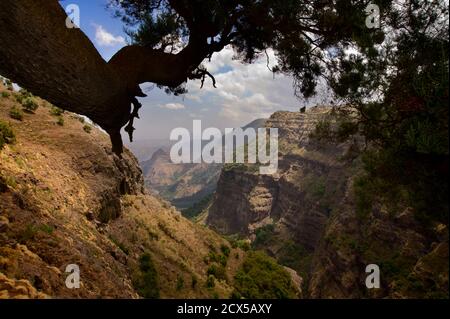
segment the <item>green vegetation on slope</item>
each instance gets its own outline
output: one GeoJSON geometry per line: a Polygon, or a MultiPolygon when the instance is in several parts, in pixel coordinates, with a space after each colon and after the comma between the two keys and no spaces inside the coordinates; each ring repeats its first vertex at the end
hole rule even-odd
{"type": "Polygon", "coordinates": [[[147,299],[155,299],[159,298],[158,274],[157,273],[150,254],[146,253],[141,256],[139,260],[139,270],[133,282],[135,288],[141,296],[147,299]]]}
{"type": "Polygon", "coordinates": [[[241,267],[235,275],[235,292],[233,293],[233,297],[242,297],[248,299],[281,299],[296,298],[296,293],[289,275],[285,269],[281,266],[272,258],[262,252],[258,251],[248,253],[241,267]]]}
{"type": "Polygon", "coordinates": [[[0,151],[4,146],[6,144],[11,144],[15,142],[15,135],[10,125],[2,121],[0,121],[0,151]]]}
{"type": "Polygon", "coordinates": [[[208,207],[211,202],[213,198],[213,194],[209,194],[198,202],[186,209],[182,210],[182,213],[184,217],[189,218],[191,219],[196,217],[200,214],[208,207]]]}

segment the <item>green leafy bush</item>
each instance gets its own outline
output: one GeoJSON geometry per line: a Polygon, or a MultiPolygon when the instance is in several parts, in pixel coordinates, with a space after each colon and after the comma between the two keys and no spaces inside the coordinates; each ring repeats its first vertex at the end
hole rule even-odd
{"type": "Polygon", "coordinates": [[[224,253],[222,254],[228,258],[230,253],[230,247],[226,245],[222,244],[220,248],[222,253],[224,253]]]}
{"type": "Polygon", "coordinates": [[[4,91],[1,93],[1,97],[4,98],[8,98],[10,95],[10,93],[6,91],[4,91]]]}
{"type": "Polygon", "coordinates": [[[19,236],[18,241],[23,244],[33,239],[36,235],[38,231],[38,229],[35,225],[31,224],[28,224],[24,230],[20,232],[18,236],[19,236]]]}
{"type": "Polygon", "coordinates": [[[6,144],[13,144],[15,141],[15,134],[10,125],[2,121],[0,121],[0,151],[4,146],[6,144]]]}
{"type": "Polygon", "coordinates": [[[63,117],[61,116],[59,117],[58,118],[58,119],[56,123],[60,126],[64,126],[64,124],[65,122],[63,117]]]}
{"type": "Polygon", "coordinates": [[[273,224],[269,224],[264,226],[257,229],[255,233],[256,237],[253,243],[252,242],[253,247],[261,247],[267,244],[273,238],[274,234],[274,228],[275,228],[273,224]]]}
{"type": "Polygon", "coordinates": [[[32,113],[37,110],[39,106],[34,100],[32,97],[28,97],[23,100],[22,101],[22,105],[24,109],[28,112],[32,113]]]}
{"type": "Polygon", "coordinates": [[[15,119],[21,121],[23,120],[23,111],[17,108],[18,107],[14,107],[10,110],[9,114],[12,119],[15,119]]]}
{"type": "Polygon", "coordinates": [[[209,275],[206,281],[206,284],[205,284],[207,288],[214,288],[215,286],[215,281],[214,276],[210,275],[209,275]]]}
{"type": "Polygon", "coordinates": [[[62,110],[62,109],[55,106],[52,106],[49,111],[51,115],[60,117],[64,112],[64,110],[62,110]]]}
{"type": "Polygon", "coordinates": [[[250,250],[251,246],[250,248],[250,243],[246,240],[238,240],[236,243],[236,247],[237,247],[245,251],[246,251],[250,250]]]}
{"type": "Polygon", "coordinates": [[[152,260],[150,254],[146,253],[141,256],[139,260],[139,270],[133,281],[134,287],[142,297],[149,299],[157,299],[160,295],[159,291],[158,278],[157,272],[152,260]]]}
{"type": "Polygon", "coordinates": [[[87,124],[83,126],[83,130],[87,133],[90,134],[92,130],[92,127],[89,125],[87,124]]]}
{"type": "Polygon", "coordinates": [[[211,264],[207,270],[207,274],[210,275],[211,275],[220,280],[227,280],[225,267],[223,265],[219,265],[213,264],[212,266],[211,264]]]}
{"type": "Polygon", "coordinates": [[[262,252],[258,251],[248,253],[241,267],[235,275],[235,284],[236,294],[238,293],[243,297],[247,299],[287,299],[296,297],[296,292],[291,281],[290,275],[287,272],[283,267],[276,263],[274,259],[262,252]]]}
{"type": "Polygon", "coordinates": [[[218,263],[223,266],[226,266],[228,258],[229,257],[224,254],[219,254],[212,251],[205,257],[205,262],[206,264],[213,263],[218,263]]]}
{"type": "Polygon", "coordinates": [[[52,225],[44,224],[43,224],[38,227],[38,230],[50,235],[53,234],[53,233],[55,229],[52,225]]]}
{"type": "Polygon", "coordinates": [[[177,278],[176,286],[176,290],[179,291],[183,289],[184,285],[184,280],[182,276],[180,275],[178,275],[177,278]]]}
{"type": "Polygon", "coordinates": [[[32,98],[33,96],[31,92],[27,91],[27,90],[22,88],[22,89],[19,90],[19,94],[24,98],[32,98]]]}

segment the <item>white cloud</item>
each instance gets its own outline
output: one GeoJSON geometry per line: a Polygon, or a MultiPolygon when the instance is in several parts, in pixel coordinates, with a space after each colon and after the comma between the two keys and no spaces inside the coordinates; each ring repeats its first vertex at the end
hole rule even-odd
{"type": "Polygon", "coordinates": [[[92,25],[96,28],[95,36],[95,40],[96,42],[99,46],[110,47],[118,45],[125,45],[126,43],[124,37],[120,36],[115,36],[107,31],[108,30],[105,30],[103,26],[95,24],[92,25]]]}
{"type": "MultiPolygon", "coordinates": [[[[265,55],[259,59],[253,64],[244,64],[237,60],[233,60],[234,52],[231,47],[226,47],[224,50],[214,55],[211,61],[205,64],[209,71],[214,74],[217,81],[217,88],[213,88],[212,83],[205,82],[204,88],[200,90],[197,82],[189,82],[188,89],[191,95],[202,97],[203,105],[207,103],[210,108],[217,109],[216,116],[225,122],[229,123],[228,127],[244,125],[257,118],[267,117],[276,111],[281,110],[297,110],[301,103],[294,97],[291,78],[283,75],[277,75],[275,79],[267,67],[267,61],[265,55]]],[[[276,58],[272,51],[268,51],[270,59],[270,65],[275,64],[276,58]]]]}
{"type": "Polygon", "coordinates": [[[190,113],[189,116],[190,117],[194,119],[200,119],[204,118],[204,116],[200,114],[196,113],[190,113]]]}
{"type": "Polygon", "coordinates": [[[171,110],[180,110],[185,109],[185,106],[183,104],[177,103],[168,103],[164,105],[160,105],[161,108],[163,108],[171,110]]]}
{"type": "MultiPolygon", "coordinates": [[[[213,88],[211,81],[206,80],[204,88],[200,90],[197,82],[193,81],[188,83],[188,89],[191,96],[199,96],[202,100],[202,106],[206,105],[213,110],[217,108],[217,112],[211,113],[213,117],[215,113],[221,120],[235,126],[244,125],[257,118],[267,118],[273,113],[280,110],[297,111],[301,106],[319,104],[321,99],[326,97],[321,91],[317,98],[306,101],[299,100],[294,96],[293,81],[291,77],[280,74],[274,75],[268,68],[266,55],[264,54],[252,64],[245,64],[233,58],[234,52],[231,47],[227,47],[213,56],[211,61],[204,64],[217,80],[217,88],[213,88]]],[[[276,64],[277,58],[272,50],[268,50],[270,68],[276,64]]]]}
{"type": "MultiPolygon", "coordinates": [[[[172,128],[179,127],[192,127],[192,119],[202,119],[204,127],[216,127],[220,129],[243,126],[258,118],[267,118],[276,111],[284,110],[291,111],[298,111],[301,106],[325,103],[326,95],[320,92],[318,98],[307,101],[301,101],[294,97],[291,77],[279,74],[274,77],[267,67],[267,61],[264,54],[253,64],[244,64],[237,60],[233,60],[234,53],[232,47],[228,47],[213,56],[211,62],[205,62],[204,64],[217,80],[217,88],[213,87],[212,82],[207,78],[202,89],[200,89],[200,81],[188,81],[187,88],[189,93],[184,96],[176,97],[166,95],[163,91],[158,89],[145,100],[145,104],[150,107],[142,109],[142,121],[137,121],[138,128],[137,133],[144,137],[150,134],[167,139],[172,128]],[[153,116],[152,108],[155,104],[160,108],[180,110],[183,116],[174,117],[172,112],[159,112],[160,119],[153,116]],[[146,121],[155,125],[145,125],[146,121]]],[[[275,64],[276,58],[272,51],[268,50],[271,67],[275,64]]]]}
{"type": "Polygon", "coordinates": [[[185,94],[187,95],[183,97],[194,102],[200,103],[201,101],[202,103],[202,99],[197,95],[185,94]]]}

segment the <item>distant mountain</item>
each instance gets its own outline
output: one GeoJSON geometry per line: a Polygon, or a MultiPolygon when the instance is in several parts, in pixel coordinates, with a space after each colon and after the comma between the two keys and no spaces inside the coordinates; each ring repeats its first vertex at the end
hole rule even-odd
{"type": "MultiPolygon", "coordinates": [[[[173,164],[170,159],[169,153],[170,153],[169,147],[161,147],[153,153],[153,155],[149,160],[141,161],[141,165],[143,172],[146,186],[151,190],[158,194],[165,199],[169,201],[179,209],[184,209],[188,208],[210,196],[216,189],[220,173],[223,166],[222,164],[173,164]]],[[[259,128],[265,126],[266,119],[257,119],[244,126],[243,129],[250,128],[259,128]]]]}
{"type": "Polygon", "coordinates": [[[249,128],[253,128],[258,129],[256,128],[261,128],[265,127],[265,125],[267,121],[267,119],[256,119],[243,127],[243,129],[249,128]]]}
{"type": "Polygon", "coordinates": [[[132,143],[125,143],[126,147],[131,150],[138,160],[139,162],[143,162],[148,160],[152,157],[153,153],[162,148],[164,149],[168,149],[170,144],[168,140],[162,139],[149,139],[145,140],[139,140],[132,143]]]}
{"type": "Polygon", "coordinates": [[[148,188],[162,197],[170,201],[172,204],[181,209],[187,208],[214,192],[216,185],[222,166],[221,164],[173,164],[170,159],[169,152],[162,148],[155,152],[150,160],[141,163],[144,176],[145,184],[148,188]]]}

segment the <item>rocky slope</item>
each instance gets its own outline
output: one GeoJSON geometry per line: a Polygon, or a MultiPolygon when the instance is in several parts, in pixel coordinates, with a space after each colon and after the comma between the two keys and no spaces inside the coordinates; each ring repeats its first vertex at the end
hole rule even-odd
{"type": "Polygon", "coordinates": [[[22,121],[11,118],[11,110],[21,110],[20,94],[8,90],[0,84],[0,121],[15,133],[15,142],[4,145],[0,152],[0,298],[137,298],[141,296],[167,298],[196,298],[229,297],[233,290],[233,279],[247,253],[239,248],[231,248],[229,242],[205,227],[195,224],[184,218],[169,204],[146,193],[140,168],[134,156],[126,150],[121,159],[111,152],[108,136],[75,114],[62,113],[39,98],[33,98],[39,107],[35,112],[22,113],[22,121]],[[66,266],[73,263],[80,267],[81,289],[66,288],[66,266]],[[211,279],[210,269],[218,259],[225,268],[220,280],[211,279]]]}
{"type": "Polygon", "coordinates": [[[415,221],[411,210],[402,206],[394,213],[379,205],[363,217],[356,209],[353,181],[360,171],[359,159],[354,155],[360,141],[342,144],[323,142],[311,137],[319,122],[332,120],[336,117],[330,108],[318,107],[305,113],[279,112],[272,115],[265,126],[279,128],[280,160],[278,173],[272,176],[262,176],[251,166],[226,166],[222,172],[215,197],[205,222],[220,233],[250,238],[254,247],[266,250],[280,262],[297,270],[303,276],[305,296],[315,298],[407,297],[448,297],[448,229],[446,225],[436,225],[426,229],[415,221]],[[365,267],[371,263],[381,266],[382,289],[368,290],[365,285],[365,267]]]}

